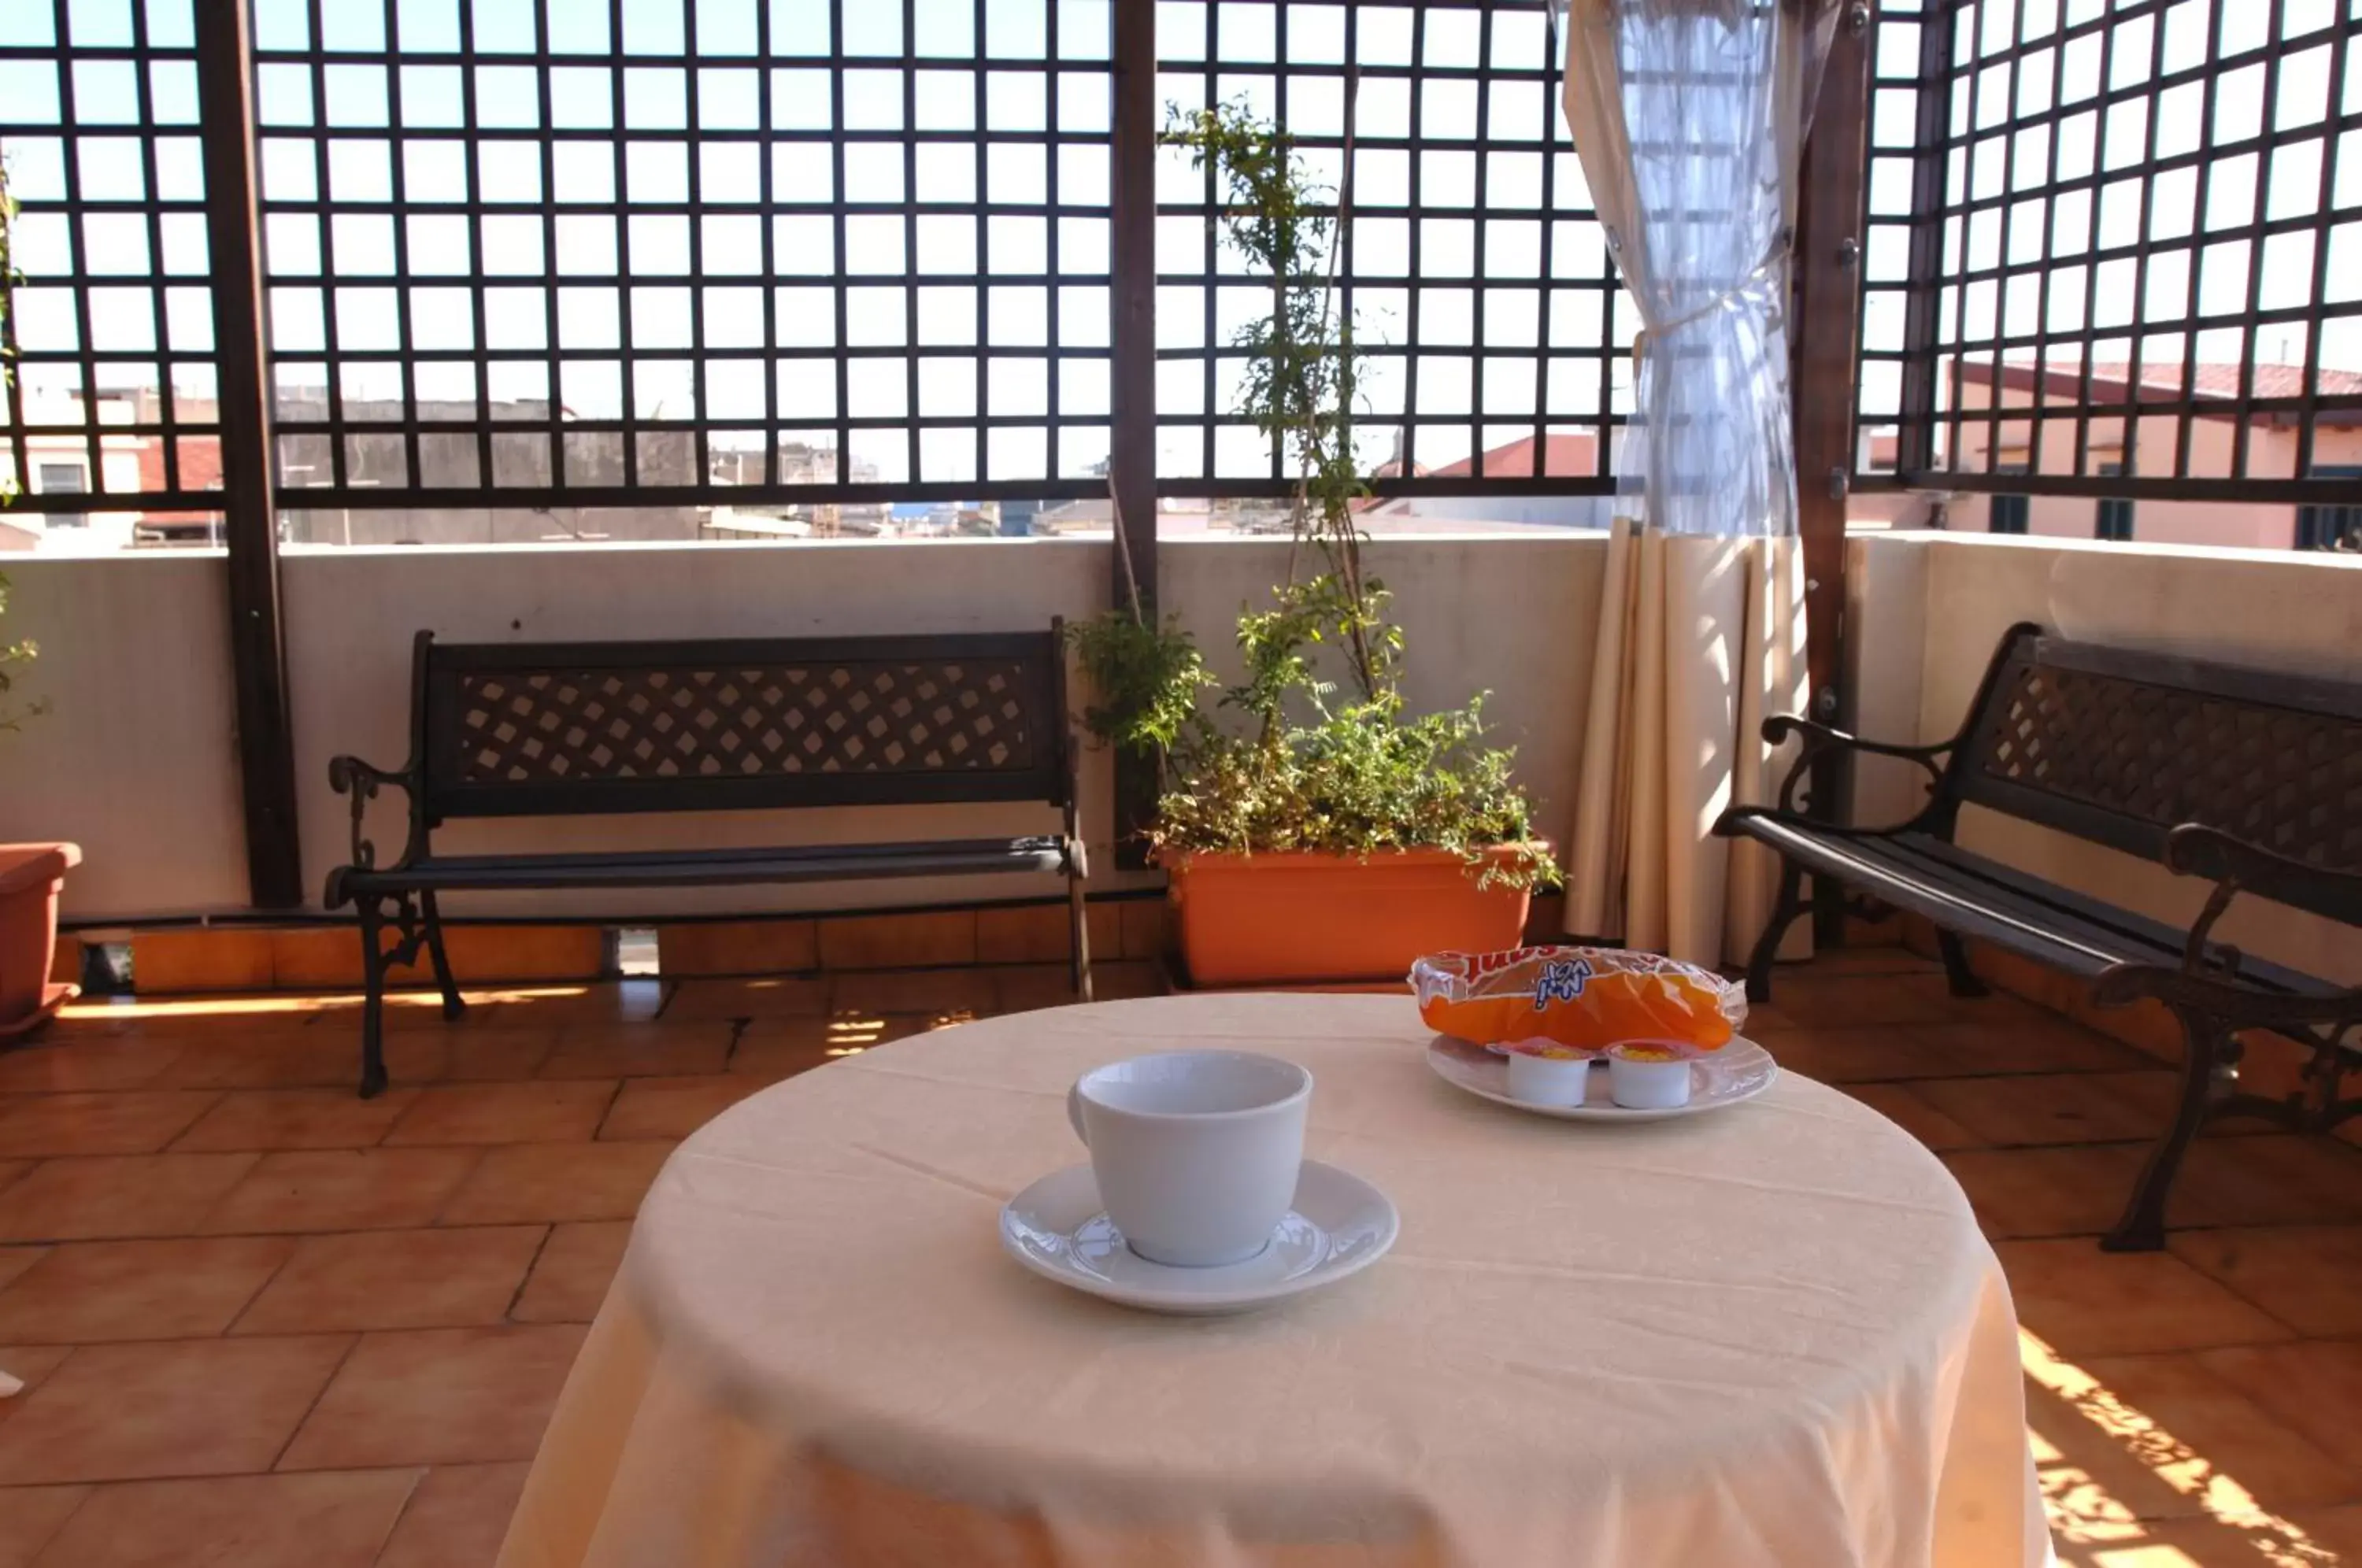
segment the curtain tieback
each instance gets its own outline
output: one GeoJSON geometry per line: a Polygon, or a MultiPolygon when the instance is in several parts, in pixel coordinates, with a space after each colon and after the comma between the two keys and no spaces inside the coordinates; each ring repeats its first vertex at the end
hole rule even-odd
{"type": "Polygon", "coordinates": [[[1742,297],[1755,292],[1779,272],[1789,256],[1790,234],[1784,226],[1773,238],[1761,260],[1743,279],[1699,305],[1654,326],[1645,326],[1636,334],[1632,347],[1632,360],[1636,374],[1643,365],[1649,345],[1738,302],[1742,297]]]}

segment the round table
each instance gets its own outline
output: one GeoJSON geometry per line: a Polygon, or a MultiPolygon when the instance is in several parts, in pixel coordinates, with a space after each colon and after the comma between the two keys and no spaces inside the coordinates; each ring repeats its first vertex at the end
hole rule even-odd
{"type": "Polygon", "coordinates": [[[688,1565],[1357,1564],[1715,1568],[2039,1564],[2047,1538],[2025,1437],[2014,1315],[1998,1264],[1949,1174],[1905,1132],[1837,1091],[1790,1075],[1749,1105],[1645,1126],[1599,1127],[1530,1117],[1450,1088],[1422,1060],[1429,1037],[1404,997],[1226,995],[1131,1001],[1006,1017],[893,1043],[781,1084],[730,1110],[679,1147],[647,1196],[620,1272],[559,1402],[504,1546],[502,1565],[688,1565]],[[1236,1318],[1163,1318],[1098,1301],[1032,1275],[1000,1252],[995,1220],[1004,1200],[1043,1173],[1086,1157],[1065,1124],[1064,1091],[1088,1066],[1151,1050],[1204,1045],[1260,1049],[1300,1062],[1316,1077],[1307,1152],[1375,1182],[1401,1210],[1401,1238],[1378,1265],[1333,1287],[1236,1318]]]}

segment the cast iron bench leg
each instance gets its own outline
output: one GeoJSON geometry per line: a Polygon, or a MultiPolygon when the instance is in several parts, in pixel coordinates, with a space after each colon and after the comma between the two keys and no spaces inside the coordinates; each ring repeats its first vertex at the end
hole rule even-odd
{"type": "Polygon", "coordinates": [[[362,1019],[362,1066],[359,1092],[364,1100],[381,1095],[388,1082],[382,1052],[381,1025],[383,978],[386,958],[381,944],[382,923],[378,898],[365,894],[357,900],[359,923],[362,944],[365,997],[362,1019]]]}
{"type": "Polygon", "coordinates": [[[1989,995],[1989,988],[1974,972],[1961,939],[1951,931],[1939,928],[1937,932],[1938,945],[1946,971],[1950,994],[1957,998],[1978,998],[1989,995]]]}
{"type": "Polygon", "coordinates": [[[2185,1036],[2182,1092],[2172,1120],[2153,1148],[2122,1218],[2101,1242],[2103,1250],[2113,1252],[2158,1251],[2165,1245],[2167,1199],[2187,1150],[2205,1120],[2219,1083],[2234,1072],[2237,1049],[2227,1029],[2215,1020],[2176,1008],[2185,1036]]]}
{"type": "Polygon", "coordinates": [[[1783,857],[1780,889],[1775,907],[1751,955],[1747,969],[1746,992],[1749,1003],[1761,1004],[1771,1002],[1771,971],[1785,933],[1805,908],[1801,896],[1802,871],[1795,863],[1783,857]]]}
{"type": "Polygon", "coordinates": [[[1087,912],[1082,879],[1070,874],[1068,878],[1070,913],[1070,982],[1078,1000],[1087,1003],[1093,1000],[1087,912]]]}
{"type": "Polygon", "coordinates": [[[425,940],[443,999],[443,1015],[447,1021],[457,1021],[463,1015],[465,1005],[455,981],[446,948],[436,893],[425,890],[420,896],[425,940]]]}

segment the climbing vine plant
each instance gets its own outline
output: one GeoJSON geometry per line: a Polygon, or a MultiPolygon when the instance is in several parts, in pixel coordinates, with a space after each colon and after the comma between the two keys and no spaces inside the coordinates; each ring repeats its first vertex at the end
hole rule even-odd
{"type": "MultiPolygon", "coordinates": [[[[1079,659],[1098,698],[1083,720],[1101,741],[1163,764],[1166,780],[1150,837],[1161,849],[1246,852],[1308,850],[1344,854],[1440,846],[1467,853],[1531,841],[1529,806],[1510,775],[1514,751],[1486,744],[1480,697],[1461,709],[1409,718],[1400,690],[1402,633],[1387,617],[1388,591],[1363,569],[1355,504],[1370,494],[1352,457],[1359,368],[1351,322],[1340,309],[1335,269],[1349,213],[1332,192],[1313,185],[1286,132],[1233,103],[1190,113],[1172,107],[1159,141],[1213,175],[1222,238],[1271,287],[1271,309],[1233,336],[1247,359],[1238,414],[1253,423],[1293,473],[1290,564],[1268,608],[1242,610],[1236,628],[1244,677],[1224,687],[1177,620],[1152,621],[1134,589],[1129,604],[1074,628],[1079,659]],[[1319,673],[1322,650],[1341,656],[1348,676],[1343,688],[1319,673]],[[1244,718],[1244,730],[1218,722],[1223,712],[1244,718]]],[[[1486,880],[1552,883],[1558,872],[1543,846],[1507,865],[1485,860],[1486,880]]]]}

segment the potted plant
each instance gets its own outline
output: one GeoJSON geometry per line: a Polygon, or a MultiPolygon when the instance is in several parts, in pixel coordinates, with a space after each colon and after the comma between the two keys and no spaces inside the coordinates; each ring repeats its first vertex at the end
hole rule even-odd
{"type": "Polygon", "coordinates": [[[1187,966],[1199,985],[1399,979],[1420,953],[1509,947],[1520,941],[1531,889],[1559,876],[1511,772],[1514,750],[1487,744],[1480,695],[1460,709],[1413,716],[1400,690],[1403,635],[1388,618],[1388,591],[1363,570],[1354,503],[1368,493],[1352,455],[1357,365],[1352,326],[1337,311],[1332,268],[1340,221],[1322,211],[1287,135],[1233,105],[1191,114],[1171,109],[1162,143],[1185,149],[1222,185],[1225,240],[1272,284],[1272,311],[1234,337],[1248,356],[1242,413],[1294,462],[1289,572],[1266,608],[1242,610],[1236,631],[1244,676],[1225,687],[1176,622],[1151,620],[1134,586],[1128,604],[1073,628],[1080,663],[1097,695],[1083,722],[1100,741],[1158,763],[1163,787],[1150,837],[1170,880],[1187,966]]]}
{"type": "MultiPolygon", "coordinates": [[[[55,955],[59,900],[65,873],[81,860],[79,846],[68,843],[0,844],[0,1039],[36,1028],[79,991],[77,987],[50,982],[55,955]]],[[[5,163],[0,165],[0,394],[4,394],[13,372],[6,359],[13,337],[7,330],[7,314],[19,276],[13,269],[9,236],[16,207],[8,193],[5,163]]],[[[30,660],[38,650],[29,641],[0,645],[0,696],[11,690],[13,667],[30,660]]],[[[0,471],[0,509],[13,502],[17,488],[12,472],[0,471]]],[[[15,729],[21,714],[0,712],[0,728],[15,729]]],[[[0,577],[0,611],[5,611],[8,583],[0,577]]]]}

